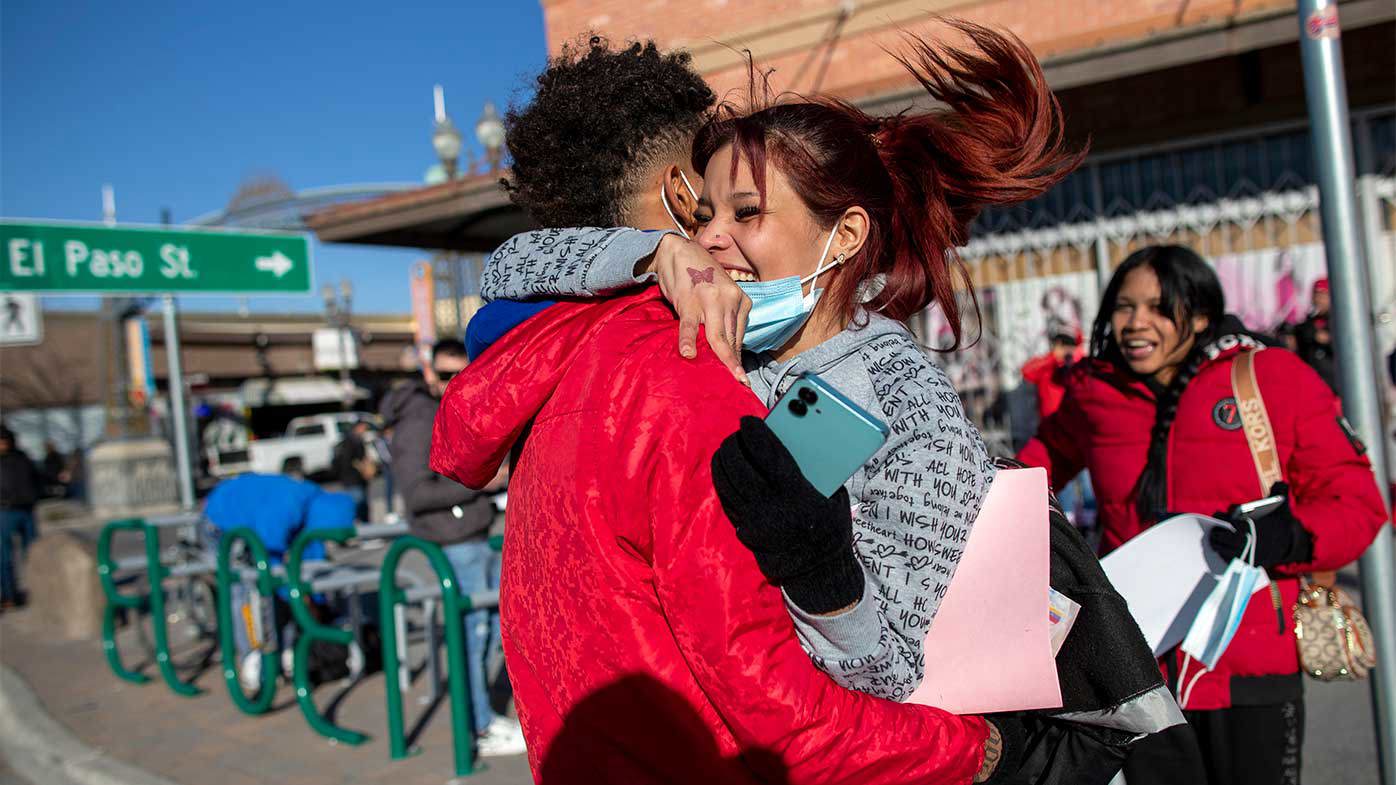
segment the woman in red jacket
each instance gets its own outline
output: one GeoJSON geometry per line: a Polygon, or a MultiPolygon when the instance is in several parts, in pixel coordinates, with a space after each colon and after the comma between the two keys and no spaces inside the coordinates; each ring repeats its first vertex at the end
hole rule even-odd
{"type": "MultiPolygon", "coordinates": [[[[1054,487],[1061,487],[1085,467],[1094,479],[1105,551],[1114,549],[1172,512],[1215,514],[1275,492],[1285,495],[1285,505],[1256,522],[1255,560],[1278,586],[1279,603],[1265,590],[1253,595],[1234,640],[1214,668],[1192,681],[1199,664],[1190,662],[1185,710],[1196,741],[1186,732],[1141,745],[1125,769],[1129,785],[1162,782],[1204,782],[1192,761],[1199,759],[1209,783],[1298,783],[1303,725],[1302,687],[1290,610],[1297,600],[1299,574],[1340,568],[1358,558],[1384,522],[1383,503],[1362,447],[1341,419],[1337,400],[1315,372],[1289,351],[1266,348],[1225,313],[1221,286],[1210,265],[1186,247],[1164,246],[1138,250],[1118,268],[1106,289],[1092,334],[1091,357],[1072,372],[1062,407],[1045,421],[1018,458],[1050,470],[1054,487]],[[1243,352],[1253,352],[1259,391],[1270,417],[1285,482],[1263,488],[1241,424],[1231,383],[1231,362],[1243,352]]],[[[1215,536],[1212,545],[1227,560],[1239,555],[1245,540],[1215,536]]],[[[1162,658],[1164,671],[1175,685],[1184,655],[1176,650],[1162,658]]]]}

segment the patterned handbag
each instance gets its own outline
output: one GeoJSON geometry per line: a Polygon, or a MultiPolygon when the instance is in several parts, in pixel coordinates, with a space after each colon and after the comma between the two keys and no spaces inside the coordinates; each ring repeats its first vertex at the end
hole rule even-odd
{"type": "Polygon", "coordinates": [[[1293,609],[1294,626],[1301,666],[1308,675],[1322,681],[1355,680],[1364,679],[1377,662],[1370,628],[1364,616],[1349,596],[1335,585],[1336,573],[1308,575],[1302,582],[1299,598],[1293,609]]]}
{"type": "MultiPolygon", "coordinates": [[[[1348,595],[1336,586],[1336,572],[1300,576],[1300,596],[1292,610],[1293,620],[1301,668],[1313,678],[1324,681],[1364,679],[1377,661],[1370,626],[1361,611],[1348,595]]],[[[1279,457],[1271,426],[1255,375],[1252,352],[1243,352],[1234,359],[1232,367],[1232,386],[1248,442],[1264,494],[1282,479],[1279,457]]],[[[1281,608],[1277,586],[1271,582],[1271,595],[1277,611],[1281,608]]]]}

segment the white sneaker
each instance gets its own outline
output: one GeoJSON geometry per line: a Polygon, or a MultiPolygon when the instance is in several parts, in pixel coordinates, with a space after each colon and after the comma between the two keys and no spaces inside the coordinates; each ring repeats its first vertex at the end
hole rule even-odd
{"type": "Polygon", "coordinates": [[[251,692],[255,694],[260,688],[261,668],[261,651],[253,650],[244,655],[238,670],[238,677],[241,686],[245,692],[251,692]]]}
{"type": "Polygon", "coordinates": [[[526,745],[521,727],[517,721],[506,717],[496,716],[484,732],[478,738],[478,752],[481,757],[517,756],[526,753],[526,745]]]}

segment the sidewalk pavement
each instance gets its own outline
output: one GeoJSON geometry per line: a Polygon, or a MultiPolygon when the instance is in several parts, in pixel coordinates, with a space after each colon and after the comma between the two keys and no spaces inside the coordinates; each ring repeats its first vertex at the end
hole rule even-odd
{"type": "MultiPolygon", "coordinates": [[[[382,673],[367,677],[344,696],[333,716],[339,724],[368,733],[372,739],[359,747],[331,743],[310,729],[297,705],[291,685],[281,683],[272,712],[258,717],[245,716],[232,705],[217,665],[204,669],[194,682],[206,692],[193,698],[178,697],[165,686],[150,662],[143,668],[154,680],[141,686],[118,680],[108,668],[99,641],[57,642],[47,639],[30,613],[11,611],[0,617],[1,680],[14,672],[38,697],[37,704],[62,727],[47,736],[62,736],[65,728],[76,739],[52,739],[59,747],[48,755],[53,770],[37,777],[23,757],[34,749],[15,751],[10,733],[0,739],[0,783],[29,779],[34,785],[65,784],[88,785],[249,785],[260,782],[281,785],[338,785],[342,783],[392,783],[396,785],[441,785],[454,777],[448,701],[443,700],[417,741],[422,753],[397,762],[389,759],[382,673]],[[87,777],[71,777],[72,758],[84,758],[87,777]]],[[[460,781],[458,785],[521,785],[532,782],[525,756],[486,759],[487,769],[460,781]]],[[[39,709],[0,698],[0,711],[14,711],[25,716],[0,718],[0,729],[8,722],[39,730],[45,726],[39,709]]],[[[429,693],[420,677],[404,697],[409,733],[423,710],[416,699],[429,693]]],[[[142,661],[146,656],[129,628],[117,637],[128,664],[142,661]]],[[[325,709],[344,685],[336,682],[316,689],[317,704],[325,709]]],[[[177,663],[197,659],[203,644],[175,645],[177,663]]],[[[24,692],[24,684],[0,684],[4,696],[24,692]]],[[[179,627],[173,627],[171,640],[180,641],[179,627]]],[[[414,647],[413,658],[421,658],[420,647],[414,647]]]]}
{"type": "MultiPolygon", "coordinates": [[[[281,684],[272,713],[250,718],[233,707],[217,668],[207,668],[195,682],[207,692],[192,699],[170,693],[148,662],[144,670],[155,679],[144,686],[120,681],[109,670],[98,641],[56,642],[47,639],[31,615],[21,610],[0,615],[0,667],[0,682],[16,672],[38,697],[36,703],[80,742],[79,752],[57,740],[57,757],[68,756],[64,769],[85,761],[89,778],[34,777],[11,748],[14,722],[41,737],[46,723],[32,708],[19,717],[0,717],[0,784],[63,785],[230,785],[271,782],[281,785],[312,785],[348,783],[392,783],[396,785],[439,785],[452,779],[453,767],[448,703],[442,702],[416,742],[423,753],[398,762],[388,759],[382,674],[369,676],[344,697],[335,717],[340,724],[369,733],[372,740],[359,747],[332,744],[308,728],[288,684],[281,684]],[[154,776],[144,779],[120,776],[134,766],[154,776]]],[[[1317,784],[1378,785],[1369,682],[1321,683],[1307,679],[1303,782],[1317,784]]],[[[531,781],[525,757],[488,759],[488,769],[460,781],[458,785],[523,785],[531,781]]],[[[404,698],[409,732],[423,711],[416,698],[427,693],[421,676],[404,698]]],[[[118,638],[129,663],[141,661],[143,652],[129,629],[118,638]]],[[[331,683],[316,691],[317,704],[325,708],[343,685],[331,683]]],[[[14,692],[11,684],[0,683],[0,713],[13,710],[4,698],[14,692]]],[[[175,661],[184,662],[199,652],[184,650],[176,643],[175,661]]],[[[420,662],[423,651],[413,646],[413,663],[420,662]]],[[[180,641],[179,627],[173,627],[171,640],[180,641]]],[[[1348,574],[1344,586],[1356,591],[1348,574]]]]}

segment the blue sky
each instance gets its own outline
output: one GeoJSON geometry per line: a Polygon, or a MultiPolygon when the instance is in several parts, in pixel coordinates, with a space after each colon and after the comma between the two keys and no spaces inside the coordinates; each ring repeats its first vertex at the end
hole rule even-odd
{"type": "MultiPolygon", "coordinates": [[[[430,143],[433,83],[444,85],[448,112],[468,136],[487,98],[501,106],[527,96],[529,81],[546,60],[542,14],[537,0],[438,3],[254,2],[64,2],[60,0],[4,0],[0,10],[0,216],[99,221],[102,183],[114,185],[120,222],[158,223],[162,206],[170,208],[176,223],[222,208],[246,177],[275,174],[295,189],[359,182],[419,182],[435,158],[430,143]]],[[[354,282],[356,312],[408,312],[408,264],[426,255],[419,251],[316,244],[317,284],[347,278],[354,282]]],[[[251,299],[253,311],[318,310],[319,297],[251,299]]],[[[184,309],[235,309],[231,298],[184,298],[184,309]]],[[[94,307],[94,299],[46,298],[45,307],[94,307]]]]}

